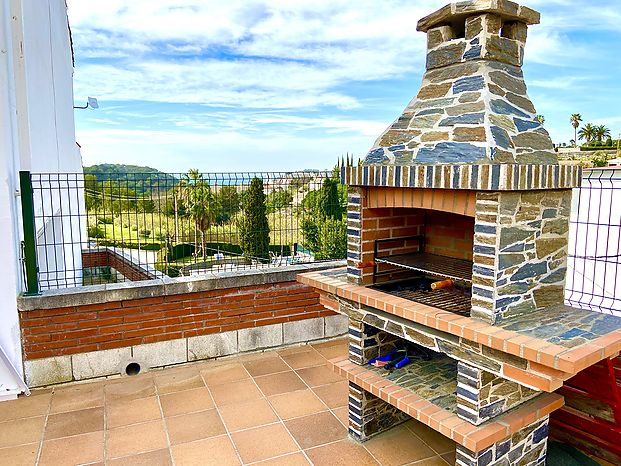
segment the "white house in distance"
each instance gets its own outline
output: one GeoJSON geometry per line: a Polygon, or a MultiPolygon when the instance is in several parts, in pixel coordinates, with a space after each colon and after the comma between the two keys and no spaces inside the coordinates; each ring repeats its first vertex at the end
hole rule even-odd
{"type": "MultiPolygon", "coordinates": [[[[39,173],[82,173],[81,157],[75,138],[73,87],[73,62],[70,34],[65,0],[3,0],[0,4],[0,237],[4,243],[0,250],[0,262],[3,266],[3,278],[0,282],[0,392],[0,399],[12,397],[24,390],[19,322],[15,296],[25,290],[21,257],[21,243],[23,239],[19,185],[19,170],[26,170],[39,173]]],[[[81,269],[80,244],[69,251],[64,251],[64,255],[69,254],[73,269],[81,269]]],[[[53,213],[49,221],[64,221],[55,218],[60,216],[58,199],[51,201],[53,213]]],[[[39,260],[40,272],[45,273],[45,264],[39,260]]],[[[60,236],[52,242],[60,244],[64,242],[60,236]]],[[[80,237],[81,232],[73,231],[73,238],[80,237]]],[[[38,233],[44,226],[38,222],[36,226],[38,233]]],[[[62,235],[62,229],[57,229],[58,235],[62,235]]]]}

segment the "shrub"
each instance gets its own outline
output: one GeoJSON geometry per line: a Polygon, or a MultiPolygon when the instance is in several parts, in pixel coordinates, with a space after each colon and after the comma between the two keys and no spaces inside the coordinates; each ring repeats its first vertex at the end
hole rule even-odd
{"type": "Polygon", "coordinates": [[[98,217],[97,222],[101,224],[113,224],[114,222],[114,218],[112,217],[105,216],[101,217],[98,217]]]}
{"type": "Polygon", "coordinates": [[[327,217],[319,226],[318,234],[319,240],[319,248],[315,255],[316,260],[337,259],[345,258],[347,251],[347,228],[346,219],[336,219],[327,217]]]}
{"type": "Polygon", "coordinates": [[[138,242],[109,240],[101,240],[103,241],[98,241],[98,245],[102,246],[106,246],[122,248],[127,249],[138,249],[139,246],[141,250],[150,250],[157,251],[161,249],[161,245],[158,243],[148,243],[146,244],[142,243],[139,245],[138,242]]]}
{"type": "Polygon", "coordinates": [[[146,229],[142,229],[139,231],[139,235],[146,238],[150,236],[151,232],[151,230],[146,229]]]}
{"type": "Polygon", "coordinates": [[[88,237],[93,238],[104,238],[105,236],[105,231],[97,225],[90,225],[87,230],[88,236],[88,237]]]}
{"type": "Polygon", "coordinates": [[[132,225],[131,228],[132,231],[138,231],[138,227],[134,225],[132,225]]]}
{"type": "Polygon", "coordinates": [[[159,241],[165,241],[167,240],[167,236],[165,234],[161,233],[158,233],[154,235],[154,238],[159,241]]]}
{"type": "Polygon", "coordinates": [[[269,213],[274,212],[291,205],[293,200],[292,194],[288,191],[281,188],[271,192],[267,197],[267,209],[269,213]]]}
{"type": "Polygon", "coordinates": [[[601,151],[598,151],[593,154],[591,161],[594,167],[603,167],[607,166],[608,162],[608,158],[607,154],[601,151]]]}
{"type": "Polygon", "coordinates": [[[270,230],[266,212],[266,199],[262,180],[256,177],[252,179],[249,187],[244,196],[243,213],[239,221],[239,227],[240,245],[244,255],[248,259],[254,259],[265,260],[269,259],[269,234],[270,230]]]}

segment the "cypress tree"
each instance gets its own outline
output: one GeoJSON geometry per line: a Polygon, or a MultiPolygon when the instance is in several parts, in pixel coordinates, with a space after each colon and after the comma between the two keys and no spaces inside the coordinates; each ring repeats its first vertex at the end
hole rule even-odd
{"type": "Polygon", "coordinates": [[[240,245],[244,255],[248,259],[256,259],[264,261],[269,259],[269,234],[270,230],[268,222],[263,181],[256,177],[253,178],[247,191],[244,196],[243,209],[243,215],[239,223],[240,245]]]}

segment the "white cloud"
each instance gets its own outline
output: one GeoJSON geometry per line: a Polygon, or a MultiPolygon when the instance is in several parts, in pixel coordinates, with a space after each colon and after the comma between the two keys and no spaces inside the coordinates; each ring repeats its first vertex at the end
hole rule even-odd
{"type": "MultiPolygon", "coordinates": [[[[324,166],[331,166],[330,158],[351,150],[362,156],[388,122],[379,122],[388,105],[400,112],[396,92],[404,94],[403,106],[416,91],[425,60],[425,35],[416,31],[416,20],[444,5],[448,0],[226,0],[67,0],[76,51],[75,96],[80,103],[88,94],[100,97],[102,121],[91,121],[78,131],[86,161],[112,157],[121,161],[142,158],[147,162],[169,163],[171,150],[180,155],[173,168],[192,166],[188,153],[203,162],[206,154],[230,153],[232,148],[241,147],[239,159],[264,169],[272,159],[278,169],[278,159],[301,169],[316,160],[325,160],[324,166]],[[171,128],[163,133],[157,131],[120,133],[92,130],[94,124],[111,125],[104,120],[117,121],[125,125],[171,128]],[[202,112],[183,104],[196,104],[204,106],[202,112]],[[118,110],[108,106],[110,101],[120,102],[118,110]],[[256,144],[256,157],[250,155],[256,144]],[[317,134],[313,139],[305,130],[317,134]]],[[[565,95],[592,84],[588,81],[609,70],[616,58],[615,43],[604,41],[598,34],[616,33],[621,22],[621,11],[611,1],[531,0],[525,3],[542,12],[542,24],[530,28],[525,60],[536,79],[526,81],[536,98],[536,107],[546,115],[546,124],[558,141],[571,131],[565,113],[580,111],[586,116],[589,101],[596,108],[597,102],[582,96],[569,99],[565,95]]],[[[238,164],[237,158],[215,157],[212,163],[238,164]]],[[[79,126],[86,114],[76,115],[79,126]]]]}
{"type": "Polygon", "coordinates": [[[82,147],[83,164],[87,166],[98,163],[127,163],[150,166],[168,172],[183,172],[190,168],[196,168],[205,172],[228,171],[261,171],[272,170],[285,171],[309,168],[328,169],[334,166],[342,155],[349,151],[361,157],[372,143],[373,137],[365,138],[342,134],[320,138],[314,137],[300,137],[286,133],[250,135],[241,132],[223,131],[216,133],[189,131],[161,131],[109,129],[81,130],[79,140],[82,147]]]}

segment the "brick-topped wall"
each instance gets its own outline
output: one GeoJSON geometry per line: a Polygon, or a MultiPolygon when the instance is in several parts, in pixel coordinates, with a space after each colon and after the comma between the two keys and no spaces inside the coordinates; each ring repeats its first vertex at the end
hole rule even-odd
{"type": "Polygon", "coordinates": [[[292,281],[286,282],[199,292],[49,309],[37,309],[20,312],[24,359],[28,360],[96,351],[216,333],[325,316],[335,314],[319,304],[319,295],[311,287],[292,281]]]}
{"type": "Polygon", "coordinates": [[[113,268],[124,276],[127,280],[134,281],[148,280],[156,278],[153,274],[122,256],[107,248],[103,248],[90,251],[82,251],[82,264],[83,268],[102,267],[108,266],[113,268]]]}

